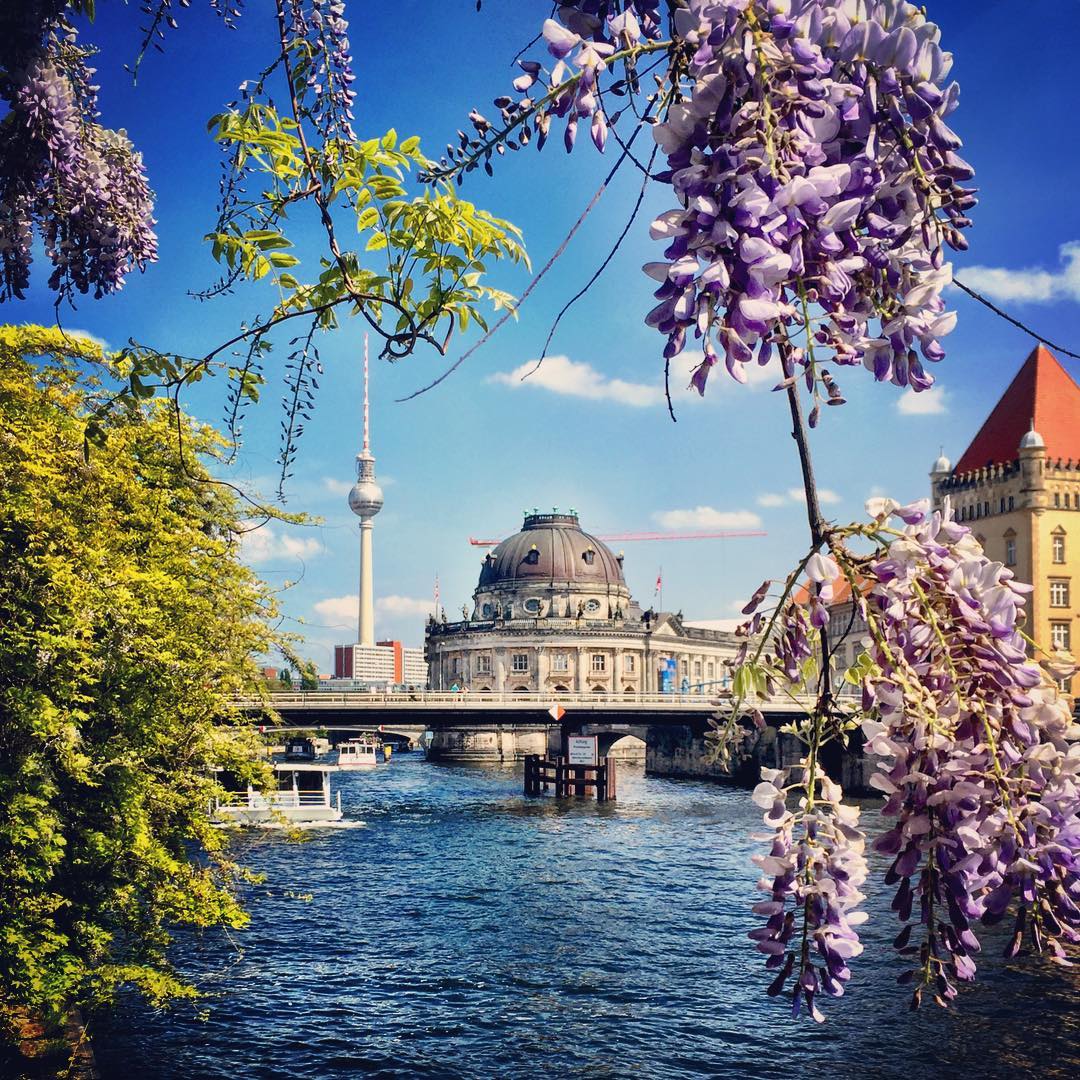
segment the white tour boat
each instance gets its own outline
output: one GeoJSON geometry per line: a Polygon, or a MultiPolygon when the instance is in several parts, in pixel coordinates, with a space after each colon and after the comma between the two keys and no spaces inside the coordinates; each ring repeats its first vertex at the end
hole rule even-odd
{"type": "Polygon", "coordinates": [[[375,741],[368,738],[349,739],[338,746],[338,767],[342,769],[354,770],[359,769],[375,769],[379,759],[379,746],[375,741]]]}
{"type": "Polygon", "coordinates": [[[326,823],[341,821],[342,815],[340,790],[336,794],[336,805],[331,795],[329,776],[336,766],[319,764],[285,762],[274,764],[278,785],[277,791],[265,792],[248,785],[241,787],[228,773],[219,772],[218,777],[226,792],[216,800],[212,810],[213,820],[220,824],[255,825],[326,823]]]}

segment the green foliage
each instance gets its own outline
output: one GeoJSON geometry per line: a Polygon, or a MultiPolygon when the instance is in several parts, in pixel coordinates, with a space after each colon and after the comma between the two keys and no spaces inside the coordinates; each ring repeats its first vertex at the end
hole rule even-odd
{"type": "Polygon", "coordinates": [[[309,146],[295,119],[281,116],[272,104],[251,100],[245,106],[215,116],[209,123],[214,136],[229,152],[237,176],[253,171],[264,186],[260,197],[230,204],[209,239],[215,258],[231,273],[253,280],[269,278],[281,298],[268,321],[311,311],[320,330],[338,326],[338,307],[345,304],[352,313],[363,312],[384,331],[390,356],[406,356],[421,339],[443,348],[455,325],[463,331],[472,321],[486,328],[482,305],[504,310],[513,304],[511,295],[481,283],[489,260],[527,261],[517,228],[457,197],[451,185],[435,185],[410,198],[405,179],[414,166],[423,170],[432,165],[421,152],[417,136],[399,142],[393,129],[381,137],[353,143],[335,138],[309,146]],[[307,198],[315,198],[330,247],[315,278],[300,282],[292,242],[284,232],[289,210],[307,198]],[[339,240],[331,214],[340,207],[348,212],[358,239],[355,251],[339,240]],[[362,255],[376,255],[376,269],[362,265],[362,255]]]}
{"type": "Polygon", "coordinates": [[[184,420],[186,455],[180,462],[170,408],[160,400],[101,416],[102,446],[84,456],[85,423],[100,407],[100,377],[112,377],[96,344],[52,328],[0,326],[0,788],[0,1004],[52,1016],[73,1004],[107,1000],[121,984],[134,985],[155,1002],[195,993],[168,965],[170,926],[242,926],[247,919],[235,892],[244,872],[227,858],[224,835],[207,820],[215,763],[259,779],[263,769],[248,758],[257,738],[236,726],[230,700],[260,687],[253,655],[272,646],[273,599],[235,555],[241,513],[229,489],[209,481],[203,461],[223,445],[215,433],[184,420]]]}

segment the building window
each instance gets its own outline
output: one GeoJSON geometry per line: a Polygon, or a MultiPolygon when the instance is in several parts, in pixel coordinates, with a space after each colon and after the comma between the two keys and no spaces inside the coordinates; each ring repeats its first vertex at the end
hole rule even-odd
{"type": "Polygon", "coordinates": [[[1051,622],[1051,645],[1056,650],[1069,651],[1071,648],[1071,627],[1069,622],[1051,622]]]}
{"type": "Polygon", "coordinates": [[[626,654],[624,657],[624,673],[634,673],[636,670],[636,658],[634,654],[626,654]]]}
{"type": "Polygon", "coordinates": [[[1001,497],[999,505],[999,513],[1005,513],[1006,509],[1006,502],[1005,497],[1001,497]]]}
{"type": "Polygon", "coordinates": [[[461,657],[454,657],[451,662],[451,666],[452,674],[459,677],[462,673],[463,667],[463,661],[461,657]]]}
{"type": "Polygon", "coordinates": [[[534,565],[538,564],[540,554],[535,545],[531,547],[524,560],[527,564],[534,565]]]}
{"type": "Polygon", "coordinates": [[[685,678],[688,674],[689,669],[687,660],[681,660],[680,663],[680,675],[685,678]]]}
{"type": "Polygon", "coordinates": [[[983,503],[984,511],[984,515],[989,517],[990,513],[990,504],[989,499],[983,503]]]}
{"type": "Polygon", "coordinates": [[[700,661],[694,661],[694,679],[700,680],[702,676],[702,665],[700,661]]]}
{"type": "Polygon", "coordinates": [[[1006,565],[1011,567],[1016,565],[1016,542],[1015,538],[1007,537],[1005,543],[1005,561],[1006,565]]]}
{"type": "Polygon", "coordinates": [[[1069,589],[1069,581],[1065,580],[1055,580],[1050,582],[1050,607],[1068,607],[1070,602],[1069,589]]]}
{"type": "Polygon", "coordinates": [[[715,678],[715,664],[711,661],[707,666],[707,678],[712,682],[715,678]]]}
{"type": "Polygon", "coordinates": [[[512,654],[511,665],[511,670],[516,673],[521,673],[528,672],[529,668],[529,661],[528,654],[520,653],[512,654]]]}
{"type": "Polygon", "coordinates": [[[595,550],[589,549],[583,553],[583,559],[586,565],[593,565],[595,558],[595,550]]]}
{"type": "Polygon", "coordinates": [[[569,669],[569,655],[565,653],[555,653],[552,656],[551,670],[558,672],[567,672],[569,669]]]}
{"type": "Polygon", "coordinates": [[[591,670],[594,672],[604,672],[606,669],[606,655],[595,653],[591,655],[591,670]]]}
{"type": "Polygon", "coordinates": [[[1053,562],[1057,564],[1063,564],[1065,561],[1065,534],[1055,534],[1052,539],[1052,554],[1053,562]]]}
{"type": "Polygon", "coordinates": [[[525,600],[523,606],[527,612],[534,615],[539,614],[541,607],[541,599],[533,597],[525,600]]]}
{"type": "Polygon", "coordinates": [[[476,657],[477,663],[477,674],[491,674],[491,656],[487,654],[481,654],[476,657]]]}
{"type": "Polygon", "coordinates": [[[1008,508],[1011,512],[1014,508],[1014,496],[1009,495],[1008,500],[1008,508]]]}

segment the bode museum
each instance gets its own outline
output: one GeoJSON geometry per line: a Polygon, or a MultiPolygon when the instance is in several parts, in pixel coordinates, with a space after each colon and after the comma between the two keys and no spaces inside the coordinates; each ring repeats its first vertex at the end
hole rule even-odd
{"type": "Polygon", "coordinates": [[[581,529],[576,511],[555,511],[526,513],[521,531],[499,543],[483,561],[470,615],[459,622],[428,621],[425,647],[431,689],[482,692],[600,693],[615,694],[683,693],[712,694],[727,684],[729,662],[739,645],[733,633],[685,626],[679,614],[643,610],[630,594],[623,574],[623,556],[581,529]]]}

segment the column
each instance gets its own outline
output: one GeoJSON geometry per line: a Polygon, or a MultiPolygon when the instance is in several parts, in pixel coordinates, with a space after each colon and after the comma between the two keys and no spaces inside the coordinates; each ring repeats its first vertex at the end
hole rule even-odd
{"type": "Polygon", "coordinates": [[[373,522],[372,518],[362,518],[360,525],[360,572],[359,595],[359,644],[366,646],[375,646],[374,626],[373,583],[373,546],[372,542],[373,522]]]}

